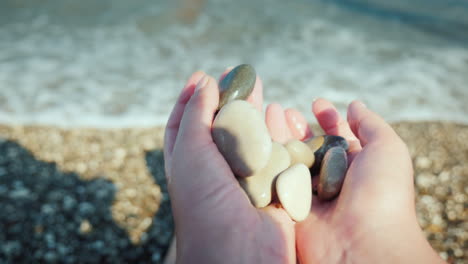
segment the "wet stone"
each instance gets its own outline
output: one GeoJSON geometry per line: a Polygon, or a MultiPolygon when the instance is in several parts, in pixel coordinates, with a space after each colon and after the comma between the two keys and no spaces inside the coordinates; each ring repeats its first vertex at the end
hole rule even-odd
{"type": "Polygon", "coordinates": [[[236,100],[226,105],[220,110],[213,123],[212,136],[216,145],[236,176],[243,177],[251,176],[258,172],[266,166],[270,157],[272,149],[272,142],[267,128],[263,120],[262,114],[248,102],[240,100],[236,100]]]}
{"type": "Polygon", "coordinates": [[[255,207],[260,208],[267,206],[271,202],[273,185],[276,178],[279,174],[290,166],[290,158],[288,152],[281,144],[274,142],[272,148],[272,153],[268,163],[266,167],[256,174],[250,177],[243,178],[239,178],[239,182],[242,187],[246,192],[251,202],[255,207]]]}
{"type": "Polygon", "coordinates": [[[314,153],[315,157],[315,162],[311,169],[311,175],[314,176],[319,174],[321,164],[326,152],[333,147],[340,147],[346,151],[348,150],[349,146],[345,138],[339,136],[331,135],[323,135],[321,136],[317,136],[305,142],[311,149],[314,153]]]}
{"type": "Polygon", "coordinates": [[[246,100],[253,90],[255,84],[256,78],[256,74],[255,70],[251,65],[247,64],[243,64],[236,67],[227,74],[223,80],[219,83],[220,91],[220,97],[218,109],[220,109],[225,105],[230,102],[236,100],[246,100]]]}
{"type": "Polygon", "coordinates": [[[340,193],[345,177],[347,169],[347,157],[346,152],[343,148],[339,147],[331,147],[326,153],[322,161],[320,172],[318,188],[318,198],[322,201],[330,200],[336,197],[340,193]]]}

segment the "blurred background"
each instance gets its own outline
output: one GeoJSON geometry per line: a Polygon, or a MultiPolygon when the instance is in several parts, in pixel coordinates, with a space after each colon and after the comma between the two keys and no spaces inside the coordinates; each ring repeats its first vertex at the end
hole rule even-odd
{"type": "Polygon", "coordinates": [[[296,0],[292,1],[268,0],[245,1],[207,0],[154,1],[148,0],[82,0],[3,0],[0,6],[0,122],[53,124],[67,126],[131,127],[161,125],[165,123],[177,94],[190,74],[199,69],[217,77],[226,67],[246,63],[253,64],[264,82],[266,103],[277,102],[309,113],[311,100],[316,97],[325,97],[335,102],[342,112],[351,100],[359,98],[390,121],[405,120],[448,120],[468,123],[468,2],[464,0],[415,0],[411,1],[351,0],[296,0]]]}
{"type": "Polygon", "coordinates": [[[330,99],[344,114],[349,101],[360,99],[390,122],[409,147],[415,171],[416,208],[418,220],[428,240],[441,257],[451,263],[467,263],[468,243],[468,0],[294,0],[290,1],[270,0],[179,0],[175,1],[131,0],[0,0],[0,263],[162,263],[173,235],[173,220],[164,176],[163,141],[164,125],[179,92],[193,71],[202,70],[217,77],[228,67],[250,62],[264,82],[265,104],[275,102],[301,110],[312,124],[316,122],[309,113],[311,101],[318,96],[330,99]]]}

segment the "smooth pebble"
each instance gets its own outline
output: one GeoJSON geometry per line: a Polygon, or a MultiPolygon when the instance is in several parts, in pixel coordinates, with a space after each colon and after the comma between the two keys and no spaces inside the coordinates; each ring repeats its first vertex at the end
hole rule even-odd
{"type": "Polygon", "coordinates": [[[267,206],[271,202],[272,196],[272,192],[274,181],[278,174],[287,169],[290,165],[290,159],[288,151],[284,148],[281,144],[274,142],[272,148],[272,153],[267,165],[267,166],[254,175],[250,177],[243,178],[239,178],[239,182],[242,187],[246,192],[249,197],[251,202],[255,207],[260,208],[267,206]]]}
{"type": "Polygon", "coordinates": [[[340,193],[345,177],[347,169],[347,157],[346,152],[343,148],[339,147],[331,147],[326,153],[323,159],[321,167],[320,172],[318,187],[318,197],[321,201],[330,200],[336,197],[340,193]]]}
{"type": "Polygon", "coordinates": [[[311,149],[314,153],[315,159],[314,165],[312,166],[311,171],[312,176],[319,174],[321,165],[325,154],[330,148],[338,146],[342,148],[347,151],[349,147],[347,142],[345,138],[339,136],[331,135],[324,135],[320,136],[316,136],[305,142],[311,149]]]}
{"type": "Polygon", "coordinates": [[[276,184],[276,191],[279,199],[283,207],[292,219],[296,221],[301,221],[307,218],[312,202],[312,195],[311,178],[309,170],[304,164],[296,164],[287,169],[278,176],[276,184]]]}
{"type": "Polygon", "coordinates": [[[212,136],[216,145],[236,176],[243,177],[251,176],[258,172],[266,166],[271,154],[272,148],[272,142],[262,114],[249,103],[242,100],[236,100],[229,103],[222,108],[217,115],[213,123],[212,136]]]}
{"type": "Polygon", "coordinates": [[[290,156],[291,156],[291,165],[295,165],[296,164],[301,163],[305,165],[309,168],[314,164],[315,156],[314,157],[314,152],[308,146],[308,145],[303,142],[299,140],[293,140],[288,142],[285,146],[288,151],[290,156]]]}
{"type": "Polygon", "coordinates": [[[231,101],[236,100],[246,100],[253,91],[256,79],[256,74],[255,70],[251,65],[247,64],[241,64],[230,71],[223,79],[219,84],[220,90],[220,97],[218,109],[222,108],[225,105],[231,101]]]}

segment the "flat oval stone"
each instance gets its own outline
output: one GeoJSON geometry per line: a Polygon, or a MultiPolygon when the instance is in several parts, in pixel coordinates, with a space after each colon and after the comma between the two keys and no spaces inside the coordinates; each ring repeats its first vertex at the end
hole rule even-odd
{"type": "Polygon", "coordinates": [[[260,208],[267,206],[271,202],[272,196],[273,184],[276,178],[279,174],[290,166],[290,159],[288,151],[279,143],[273,142],[271,155],[267,165],[257,173],[250,177],[242,178],[238,178],[240,185],[246,192],[249,197],[251,202],[255,207],[260,208]]]}
{"type": "Polygon", "coordinates": [[[321,136],[317,136],[305,142],[311,149],[314,153],[315,159],[314,165],[312,166],[311,171],[312,176],[319,174],[320,168],[323,158],[325,154],[330,148],[338,146],[342,148],[346,151],[348,150],[349,146],[345,138],[339,136],[331,135],[323,135],[321,136]]]}
{"type": "Polygon", "coordinates": [[[266,166],[271,154],[272,148],[272,142],[267,128],[261,113],[248,102],[240,100],[236,100],[229,103],[222,108],[217,115],[213,123],[212,134],[215,143],[236,176],[243,177],[248,177],[258,172],[266,166]]]}
{"type": "Polygon", "coordinates": [[[311,178],[309,170],[305,165],[300,163],[292,166],[280,174],[277,179],[276,186],[277,195],[283,207],[292,219],[296,221],[302,221],[308,217],[312,201],[312,195],[311,178]]]}
{"type": "Polygon", "coordinates": [[[291,165],[295,165],[296,164],[301,163],[305,165],[309,168],[314,164],[315,156],[314,157],[314,152],[308,146],[308,145],[303,142],[299,140],[293,140],[288,142],[285,146],[288,151],[290,156],[291,156],[291,165]]]}
{"type": "Polygon", "coordinates": [[[229,102],[235,100],[246,100],[253,90],[255,84],[256,78],[256,74],[255,70],[251,65],[247,64],[243,64],[236,67],[227,74],[223,80],[219,83],[220,91],[220,96],[218,109],[220,109],[229,102]]]}
{"type": "Polygon", "coordinates": [[[346,152],[343,148],[339,147],[331,147],[326,153],[323,159],[320,171],[320,174],[318,186],[318,198],[323,201],[330,200],[334,198],[340,193],[345,177],[347,169],[347,157],[346,152]]]}

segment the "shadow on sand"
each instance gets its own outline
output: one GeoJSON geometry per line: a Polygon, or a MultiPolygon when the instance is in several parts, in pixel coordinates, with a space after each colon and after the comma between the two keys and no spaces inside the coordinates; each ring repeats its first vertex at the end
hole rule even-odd
{"type": "Polygon", "coordinates": [[[112,217],[111,208],[116,190],[114,184],[107,180],[99,179],[88,181],[80,179],[77,174],[61,172],[55,164],[38,160],[26,149],[14,141],[0,139],[0,263],[161,263],[169,245],[173,232],[173,220],[165,181],[162,150],[157,150],[146,153],[147,166],[163,193],[163,201],[140,245],[132,244],[126,232],[115,223],[112,217]],[[91,223],[92,229],[88,232],[79,231],[83,221],[91,223]]]}

